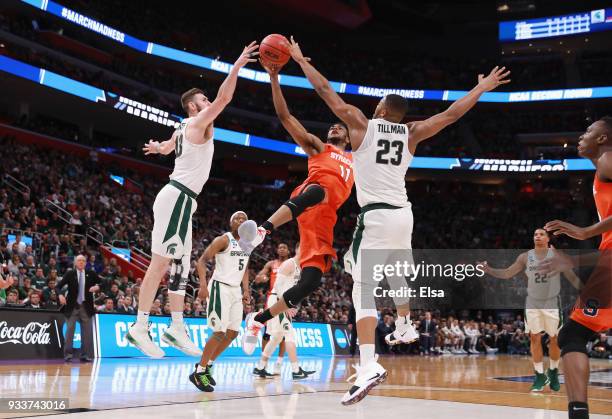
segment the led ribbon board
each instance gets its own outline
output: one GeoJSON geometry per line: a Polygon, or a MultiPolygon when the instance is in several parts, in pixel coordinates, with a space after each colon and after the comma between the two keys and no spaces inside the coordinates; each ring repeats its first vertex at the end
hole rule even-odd
{"type": "MultiPolygon", "coordinates": [[[[106,37],[141,52],[187,64],[204,69],[227,74],[232,69],[232,64],[169,47],[138,39],[52,1],[48,0],[21,0],[23,2],[106,37]]],[[[496,102],[501,103],[600,98],[612,98],[612,86],[576,89],[565,89],[542,91],[504,92],[486,92],[480,97],[479,102],[496,102]]],[[[417,101],[426,100],[453,101],[465,95],[468,91],[454,90],[435,90],[373,87],[334,81],[330,81],[330,85],[336,92],[340,93],[374,97],[382,97],[390,93],[398,94],[408,99],[417,101]]],[[[314,89],[305,77],[287,75],[279,75],[280,85],[308,89],[314,89]]],[[[269,76],[266,72],[243,68],[239,71],[239,77],[262,83],[269,83],[269,76]]]]}
{"type": "Polygon", "coordinates": [[[528,40],[566,36],[581,34],[587,34],[599,31],[604,31],[612,29],[612,8],[602,9],[568,15],[513,21],[499,22],[499,40],[503,42],[528,40]]]}
{"type": "MultiPolygon", "coordinates": [[[[147,104],[111,93],[95,87],[25,63],[0,55],[0,70],[51,88],[97,103],[113,108],[117,111],[129,114],[166,127],[177,128],[181,120],[181,117],[147,104]]],[[[585,159],[541,160],[510,160],[459,158],[414,157],[410,168],[420,169],[459,170],[501,172],[536,172],[559,171],[594,170],[592,163],[585,159]]],[[[247,147],[252,147],[290,155],[305,157],[304,151],[297,145],[287,142],[215,127],[215,140],[247,147]]]]}

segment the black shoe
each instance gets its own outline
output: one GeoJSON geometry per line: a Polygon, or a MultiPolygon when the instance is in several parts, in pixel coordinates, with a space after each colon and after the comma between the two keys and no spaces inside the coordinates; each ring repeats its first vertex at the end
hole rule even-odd
{"type": "Polygon", "coordinates": [[[64,361],[68,363],[71,363],[73,358],[73,356],[72,355],[68,355],[64,357],[64,361]]]}
{"type": "Polygon", "coordinates": [[[261,378],[265,378],[265,379],[274,377],[274,375],[267,372],[265,368],[261,369],[258,369],[256,366],[253,370],[253,375],[259,376],[261,378]]]}
{"type": "Polygon", "coordinates": [[[88,363],[93,362],[93,359],[88,357],[82,357],[81,359],[80,357],[80,362],[84,363],[88,363]]]}
{"type": "Polygon", "coordinates": [[[216,385],[216,381],[214,379],[212,375],[212,365],[207,365],[204,372],[209,381],[212,386],[214,386],[216,385]]]}
{"type": "Polygon", "coordinates": [[[315,373],[315,371],[305,371],[300,367],[298,372],[296,373],[292,373],[292,378],[295,380],[304,379],[308,377],[310,375],[315,373]]]}
{"type": "Polygon", "coordinates": [[[213,392],[214,389],[206,375],[206,370],[201,372],[197,372],[198,364],[195,364],[195,371],[189,376],[189,380],[201,391],[208,392],[213,392]]]}

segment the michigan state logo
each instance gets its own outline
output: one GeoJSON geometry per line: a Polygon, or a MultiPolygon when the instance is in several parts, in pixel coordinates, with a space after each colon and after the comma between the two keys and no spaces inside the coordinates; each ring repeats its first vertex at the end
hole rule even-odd
{"type": "Polygon", "coordinates": [[[170,244],[167,248],[166,254],[167,253],[173,255],[174,255],[177,245],[177,244],[173,243],[175,244],[170,244]]]}
{"type": "Polygon", "coordinates": [[[210,318],[210,322],[213,328],[214,326],[215,328],[216,322],[216,321],[214,317],[212,317],[210,318]]]}
{"type": "Polygon", "coordinates": [[[289,331],[289,326],[288,324],[284,324],[283,327],[285,331],[289,331]]]}

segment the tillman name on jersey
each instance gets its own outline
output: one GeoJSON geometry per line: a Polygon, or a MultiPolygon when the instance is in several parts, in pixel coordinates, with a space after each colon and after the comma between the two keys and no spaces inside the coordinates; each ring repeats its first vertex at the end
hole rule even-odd
{"type": "Polygon", "coordinates": [[[377,124],[378,130],[379,133],[396,134],[406,134],[406,125],[400,124],[389,125],[387,124],[377,124]]]}

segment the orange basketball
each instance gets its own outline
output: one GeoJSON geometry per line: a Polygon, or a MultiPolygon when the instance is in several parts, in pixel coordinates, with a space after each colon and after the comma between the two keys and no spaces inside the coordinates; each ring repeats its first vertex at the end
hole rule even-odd
{"type": "Polygon", "coordinates": [[[284,66],[290,58],[289,48],[288,50],[289,42],[283,35],[277,34],[270,34],[263,39],[259,48],[260,57],[265,63],[280,66],[284,66]]]}

